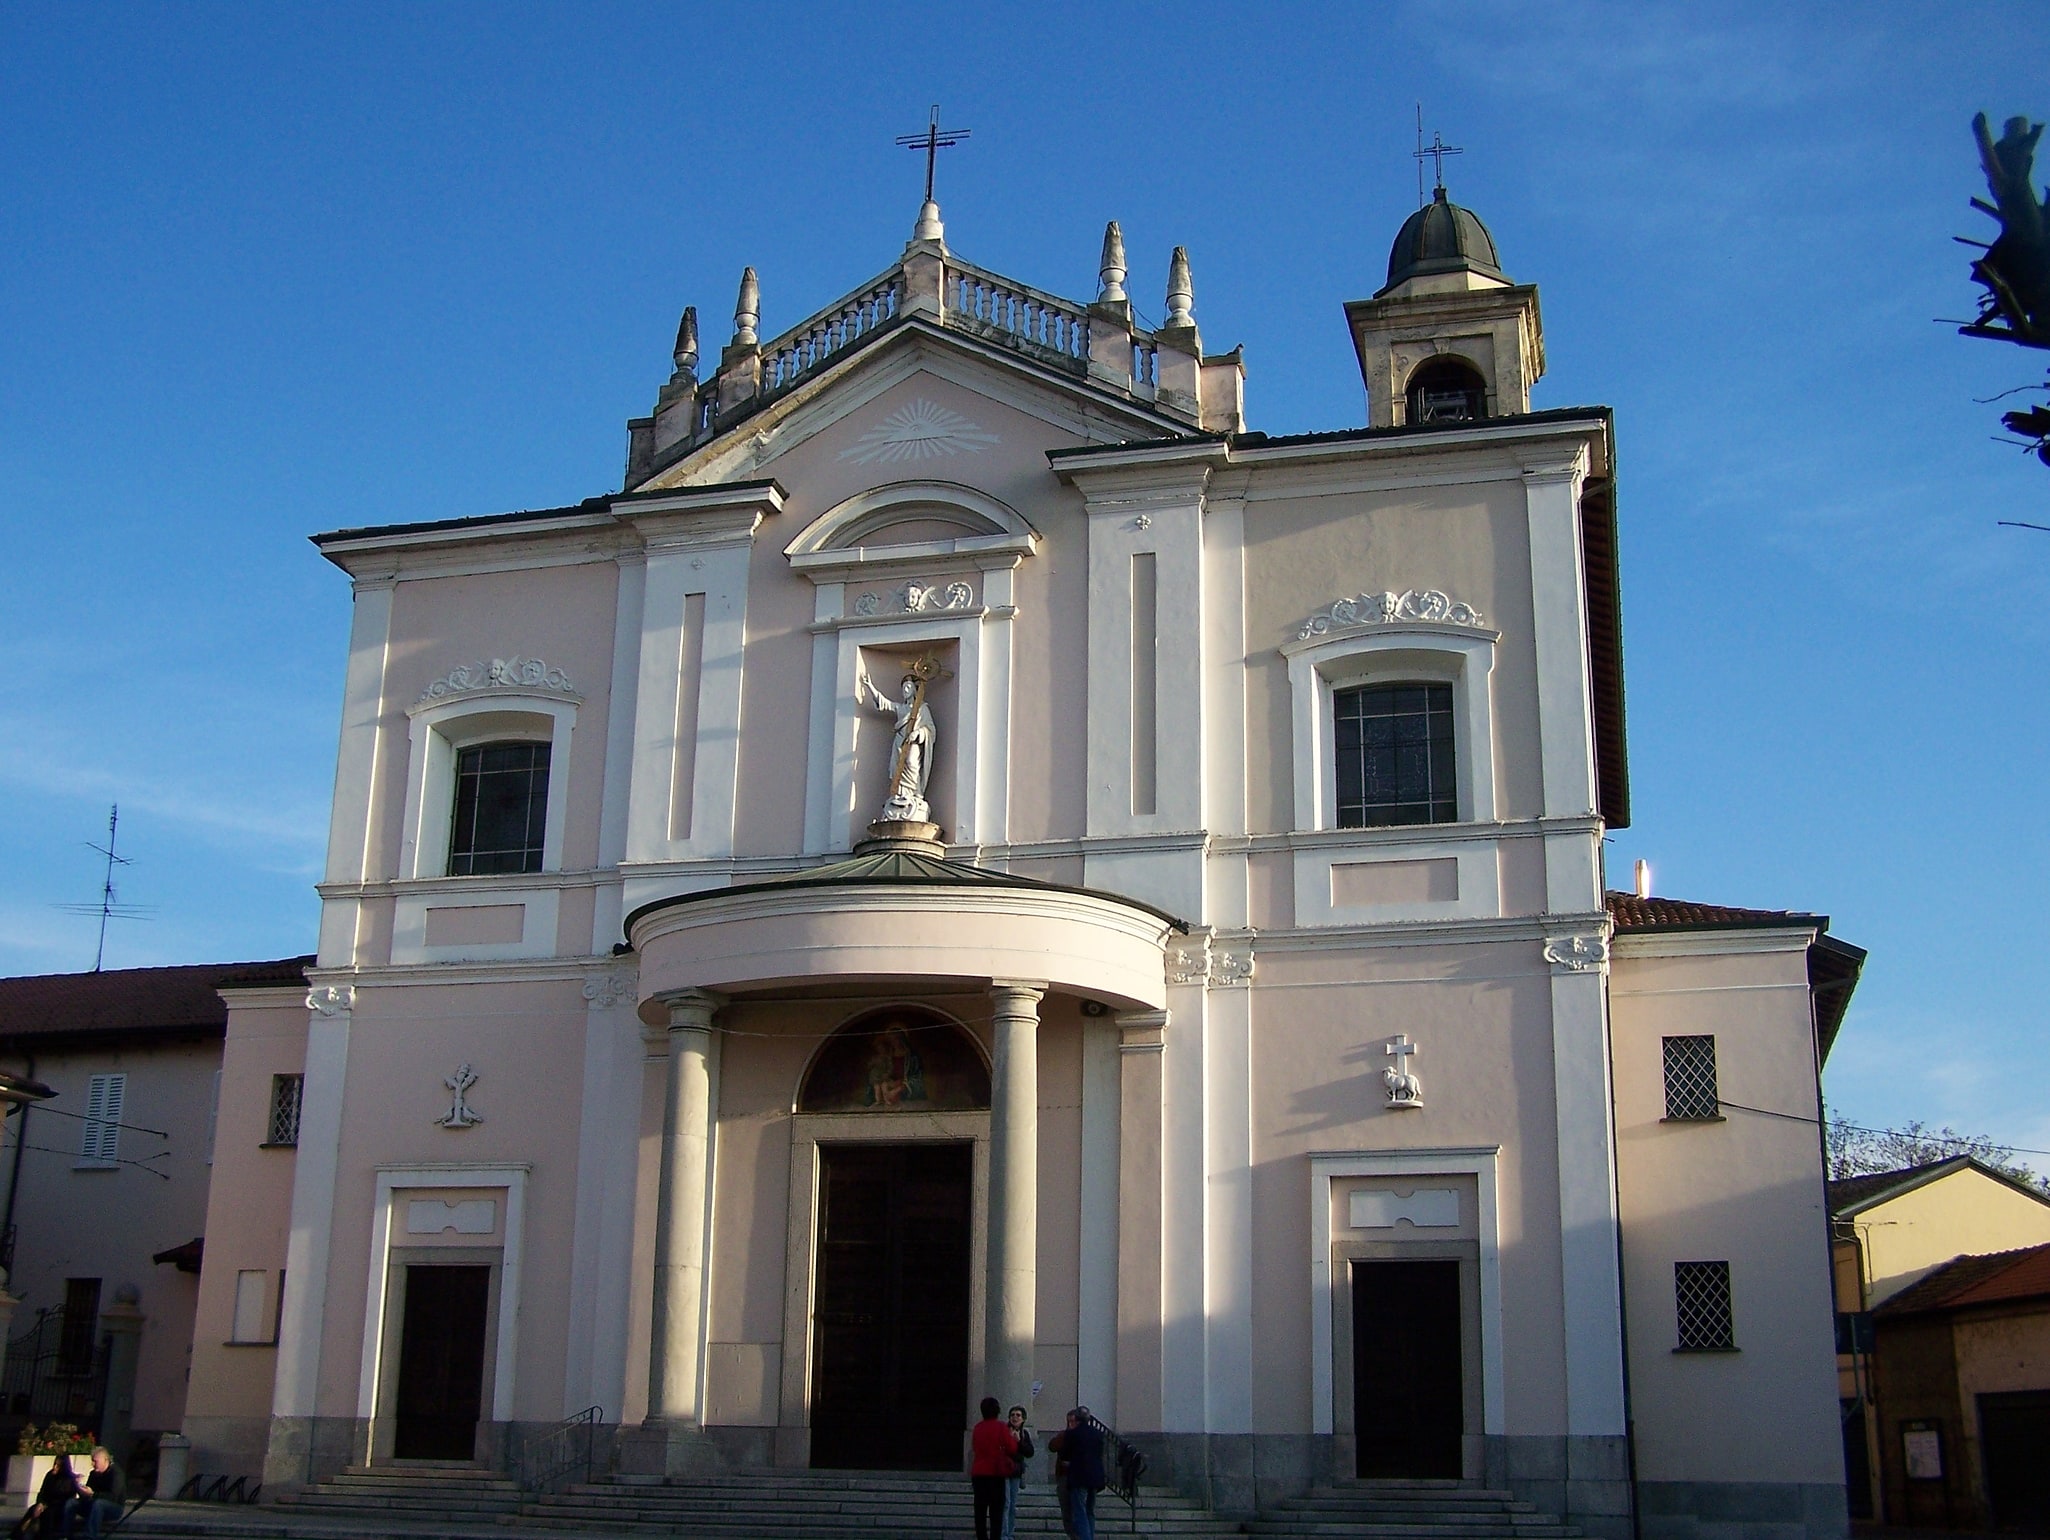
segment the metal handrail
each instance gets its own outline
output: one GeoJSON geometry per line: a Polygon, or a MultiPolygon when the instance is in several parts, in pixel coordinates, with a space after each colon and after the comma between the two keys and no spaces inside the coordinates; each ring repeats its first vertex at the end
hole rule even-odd
{"type": "Polygon", "coordinates": [[[1131,1530],[1136,1533],[1136,1512],[1141,1480],[1147,1468],[1145,1456],[1092,1413],[1087,1421],[1102,1437],[1107,1490],[1128,1503],[1131,1530]]]}
{"type": "Polygon", "coordinates": [[[596,1470],[596,1431],[602,1419],[602,1407],[593,1405],[530,1437],[522,1444],[517,1462],[517,1478],[524,1491],[550,1492],[581,1467],[583,1480],[588,1482],[596,1470]]]}

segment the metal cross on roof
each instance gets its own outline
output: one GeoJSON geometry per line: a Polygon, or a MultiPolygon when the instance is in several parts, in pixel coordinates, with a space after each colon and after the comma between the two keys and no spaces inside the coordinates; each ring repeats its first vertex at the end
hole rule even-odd
{"type": "Polygon", "coordinates": [[[933,202],[935,161],[937,149],[951,147],[971,136],[971,129],[946,130],[940,127],[940,108],[938,104],[932,104],[927,129],[917,134],[896,137],[895,144],[912,149],[922,149],[926,152],[925,202],[933,202]]]}
{"type": "Polygon", "coordinates": [[[1435,172],[1435,187],[1440,190],[1444,189],[1443,172],[1443,157],[1463,153],[1463,147],[1444,145],[1440,134],[1433,130],[1431,146],[1424,145],[1420,103],[1417,112],[1417,149],[1412,153],[1418,164],[1419,188],[1419,206],[1426,201],[1423,180],[1423,161],[1427,158],[1433,159],[1435,172]]]}

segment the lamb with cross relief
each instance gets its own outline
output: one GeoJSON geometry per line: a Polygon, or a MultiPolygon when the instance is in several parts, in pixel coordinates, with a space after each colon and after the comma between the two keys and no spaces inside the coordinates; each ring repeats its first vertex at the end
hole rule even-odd
{"type": "Polygon", "coordinates": [[[1396,1063],[1382,1072],[1389,1108],[1422,1107],[1420,1079],[1409,1069],[1409,1060],[1417,1051],[1417,1046],[1410,1042],[1405,1033],[1384,1044],[1383,1052],[1395,1058],[1396,1063]]]}

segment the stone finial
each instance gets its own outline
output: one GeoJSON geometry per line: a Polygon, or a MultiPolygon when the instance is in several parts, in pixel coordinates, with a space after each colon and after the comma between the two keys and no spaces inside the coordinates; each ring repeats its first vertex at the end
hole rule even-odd
{"type": "Polygon", "coordinates": [[[743,271],[734,316],[733,346],[754,346],[758,344],[759,302],[759,286],[756,270],[750,266],[743,271]]]}
{"type": "Polygon", "coordinates": [[[694,306],[688,306],[683,310],[673,352],[674,365],[677,376],[695,379],[700,357],[697,314],[694,306]]]}
{"type": "Polygon", "coordinates": [[[915,242],[933,241],[944,242],[944,228],[937,203],[928,197],[921,205],[915,226],[913,238],[915,242]]]}
{"type": "Polygon", "coordinates": [[[1100,287],[1098,304],[1127,303],[1128,297],[1124,285],[1128,270],[1121,228],[1116,219],[1107,223],[1103,240],[1099,276],[1100,287]]]}
{"type": "Polygon", "coordinates": [[[1193,284],[1186,248],[1177,245],[1172,252],[1166,298],[1166,326],[1192,326],[1194,322],[1193,313],[1193,284]]]}

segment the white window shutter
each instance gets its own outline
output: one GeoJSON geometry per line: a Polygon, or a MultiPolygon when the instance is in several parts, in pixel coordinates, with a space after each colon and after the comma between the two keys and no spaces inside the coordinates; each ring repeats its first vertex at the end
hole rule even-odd
{"type": "Polygon", "coordinates": [[[109,1165],[117,1161],[119,1125],[125,1098],[125,1074],[113,1073],[90,1076],[80,1155],[80,1164],[109,1165]]]}

